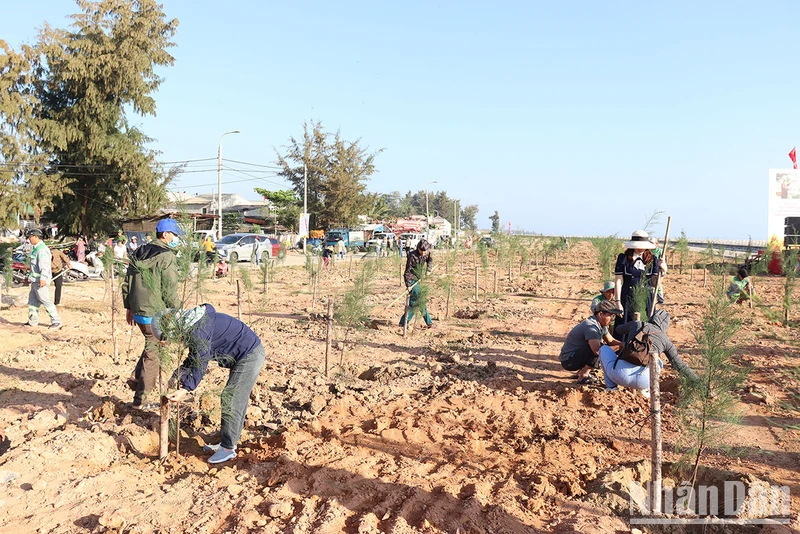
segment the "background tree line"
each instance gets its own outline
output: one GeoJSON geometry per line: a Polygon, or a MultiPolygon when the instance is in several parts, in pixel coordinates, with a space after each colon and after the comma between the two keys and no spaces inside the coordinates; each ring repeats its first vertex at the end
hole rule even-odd
{"type": "MultiPolygon", "coordinates": [[[[277,163],[281,168],[279,175],[292,184],[292,190],[274,191],[256,188],[256,192],[272,202],[278,211],[278,221],[288,227],[296,228],[303,204],[304,186],[307,172],[308,204],[310,227],[326,229],[333,226],[354,226],[360,214],[375,220],[387,220],[416,215],[425,215],[425,191],[407,192],[404,196],[398,191],[386,194],[367,191],[367,182],[375,171],[375,158],[383,149],[372,151],[357,140],[352,142],[344,140],[339,132],[331,133],[325,131],[321,122],[312,121],[304,124],[302,138],[291,137],[283,151],[277,151],[277,163]]],[[[452,223],[457,202],[442,191],[428,191],[429,214],[442,216],[452,223]]],[[[478,205],[469,205],[458,208],[462,228],[474,229],[478,205]]]]}

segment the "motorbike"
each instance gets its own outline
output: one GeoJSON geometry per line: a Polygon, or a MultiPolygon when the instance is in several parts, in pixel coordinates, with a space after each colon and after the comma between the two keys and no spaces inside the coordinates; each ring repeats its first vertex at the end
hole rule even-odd
{"type": "Polygon", "coordinates": [[[102,261],[97,256],[97,252],[90,252],[86,258],[88,263],[92,265],[91,271],[88,264],[75,261],[70,261],[70,268],[63,274],[64,280],[70,282],[91,279],[105,279],[105,272],[102,261]]]}

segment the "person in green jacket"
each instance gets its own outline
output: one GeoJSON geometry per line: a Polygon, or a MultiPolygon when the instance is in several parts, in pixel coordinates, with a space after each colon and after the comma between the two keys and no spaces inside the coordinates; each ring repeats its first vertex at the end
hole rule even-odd
{"type": "Polygon", "coordinates": [[[138,248],[131,253],[130,261],[122,288],[127,323],[132,326],[135,322],[145,338],[145,347],[131,376],[127,381],[128,385],[134,392],[133,406],[141,406],[147,395],[155,388],[158,378],[160,363],[158,355],[158,341],[154,337],[151,325],[154,315],[167,308],[181,308],[181,303],[178,294],[178,270],[175,247],[180,243],[178,236],[184,234],[174,219],[168,218],[160,220],[156,228],[156,239],[138,248]]]}

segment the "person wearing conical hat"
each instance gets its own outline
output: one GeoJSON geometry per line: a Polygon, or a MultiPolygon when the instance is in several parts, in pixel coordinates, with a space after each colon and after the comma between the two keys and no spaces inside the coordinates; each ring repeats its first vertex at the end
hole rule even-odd
{"type": "Polygon", "coordinates": [[[647,295],[645,310],[637,310],[643,312],[641,319],[646,322],[646,316],[651,306],[654,291],[652,287],[659,269],[659,260],[651,252],[656,246],[650,240],[650,236],[643,230],[638,230],[632,233],[631,240],[624,242],[625,252],[618,255],[615,267],[615,302],[625,311],[615,322],[615,333],[614,337],[618,338],[616,331],[621,325],[634,319],[634,288],[644,280],[649,288],[647,295]]]}

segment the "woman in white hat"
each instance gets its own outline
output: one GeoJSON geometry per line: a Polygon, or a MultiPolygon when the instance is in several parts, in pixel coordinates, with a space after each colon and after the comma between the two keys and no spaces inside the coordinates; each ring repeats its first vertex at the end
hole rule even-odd
{"type": "Polygon", "coordinates": [[[617,327],[633,319],[634,289],[644,277],[649,280],[648,284],[649,288],[646,307],[642,320],[646,320],[645,314],[650,307],[653,296],[652,285],[659,268],[659,260],[650,251],[656,247],[650,240],[650,236],[644,230],[636,230],[632,235],[630,240],[624,243],[625,252],[618,256],[615,268],[615,301],[624,311],[623,315],[615,323],[615,336],[617,327]]]}

